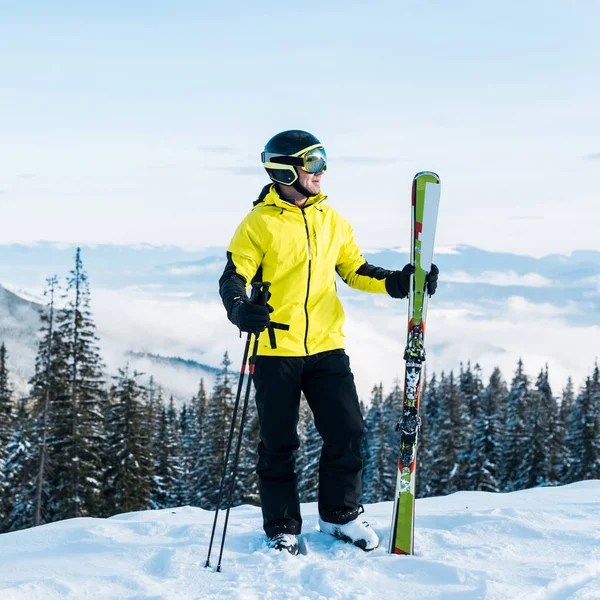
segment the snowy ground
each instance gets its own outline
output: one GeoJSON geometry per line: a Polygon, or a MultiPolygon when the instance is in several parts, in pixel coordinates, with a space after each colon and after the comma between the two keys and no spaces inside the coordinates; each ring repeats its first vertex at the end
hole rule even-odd
{"type": "Polygon", "coordinates": [[[76,519],[0,536],[0,596],[1,600],[100,599],[178,600],[219,598],[253,600],[288,598],[317,599],[435,598],[450,599],[600,599],[600,481],[589,481],[563,487],[530,490],[509,494],[459,493],[450,496],[417,501],[416,556],[408,557],[391,556],[386,553],[391,506],[390,502],[367,506],[365,515],[382,539],[381,547],[369,554],[328,537],[317,530],[316,504],[303,505],[306,555],[295,557],[266,549],[259,509],[247,506],[233,509],[221,574],[204,568],[213,513],[190,507],[125,514],[108,519],[76,519]]]}

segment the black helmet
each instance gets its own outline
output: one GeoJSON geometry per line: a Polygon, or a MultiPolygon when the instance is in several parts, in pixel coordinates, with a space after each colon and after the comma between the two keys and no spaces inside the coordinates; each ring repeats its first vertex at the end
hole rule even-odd
{"type": "MultiPolygon", "coordinates": [[[[299,187],[296,167],[300,167],[311,173],[318,173],[326,169],[327,158],[323,145],[315,136],[305,131],[297,130],[289,130],[277,134],[268,141],[261,156],[261,160],[271,180],[277,183],[299,187]]],[[[298,190],[304,193],[304,187],[298,190]]]]}

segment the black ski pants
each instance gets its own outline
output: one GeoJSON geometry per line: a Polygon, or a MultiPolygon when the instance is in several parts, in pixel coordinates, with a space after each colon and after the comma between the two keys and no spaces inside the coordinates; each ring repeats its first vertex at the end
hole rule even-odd
{"type": "Polygon", "coordinates": [[[300,534],[302,523],[298,493],[294,454],[299,446],[297,430],[301,392],[303,392],[313,413],[316,427],[323,441],[319,470],[319,484],[318,505],[321,518],[331,522],[346,522],[348,514],[358,510],[360,499],[362,480],[361,442],[363,434],[363,420],[348,356],[340,349],[303,357],[257,356],[254,377],[260,428],[257,470],[264,528],[268,537],[281,533],[300,534]]]}

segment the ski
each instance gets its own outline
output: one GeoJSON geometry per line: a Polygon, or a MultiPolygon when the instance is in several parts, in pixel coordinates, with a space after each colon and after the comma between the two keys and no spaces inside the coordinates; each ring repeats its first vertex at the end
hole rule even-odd
{"type": "Polygon", "coordinates": [[[400,434],[400,445],[397,465],[398,469],[389,546],[389,552],[395,554],[414,554],[414,535],[416,467],[416,456],[421,425],[419,410],[422,366],[425,359],[424,340],[428,298],[426,291],[426,277],[431,269],[435,234],[440,197],[440,181],[438,175],[432,172],[420,172],[415,175],[412,186],[411,205],[411,254],[410,259],[415,268],[415,272],[411,279],[409,298],[407,343],[404,355],[405,365],[405,379],[402,410],[397,429],[400,434]]]}

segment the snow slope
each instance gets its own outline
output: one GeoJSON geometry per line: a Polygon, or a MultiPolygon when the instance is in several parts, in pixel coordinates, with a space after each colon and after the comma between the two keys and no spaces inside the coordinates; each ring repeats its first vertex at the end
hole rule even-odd
{"type": "MultiPolygon", "coordinates": [[[[247,600],[297,598],[308,600],[401,598],[581,600],[600,599],[600,481],[588,481],[557,488],[542,488],[508,494],[464,493],[417,501],[416,540],[417,555],[408,558],[386,554],[391,502],[367,506],[365,515],[382,539],[382,546],[369,554],[318,532],[316,503],[303,505],[305,554],[295,557],[266,549],[259,508],[246,506],[233,509],[221,573],[204,568],[213,513],[190,507],[125,514],[108,519],[76,519],[0,536],[0,599],[5,600],[103,600],[114,599],[175,600],[232,598],[247,600]]],[[[211,563],[216,564],[219,550],[216,546],[211,563]]]]}

